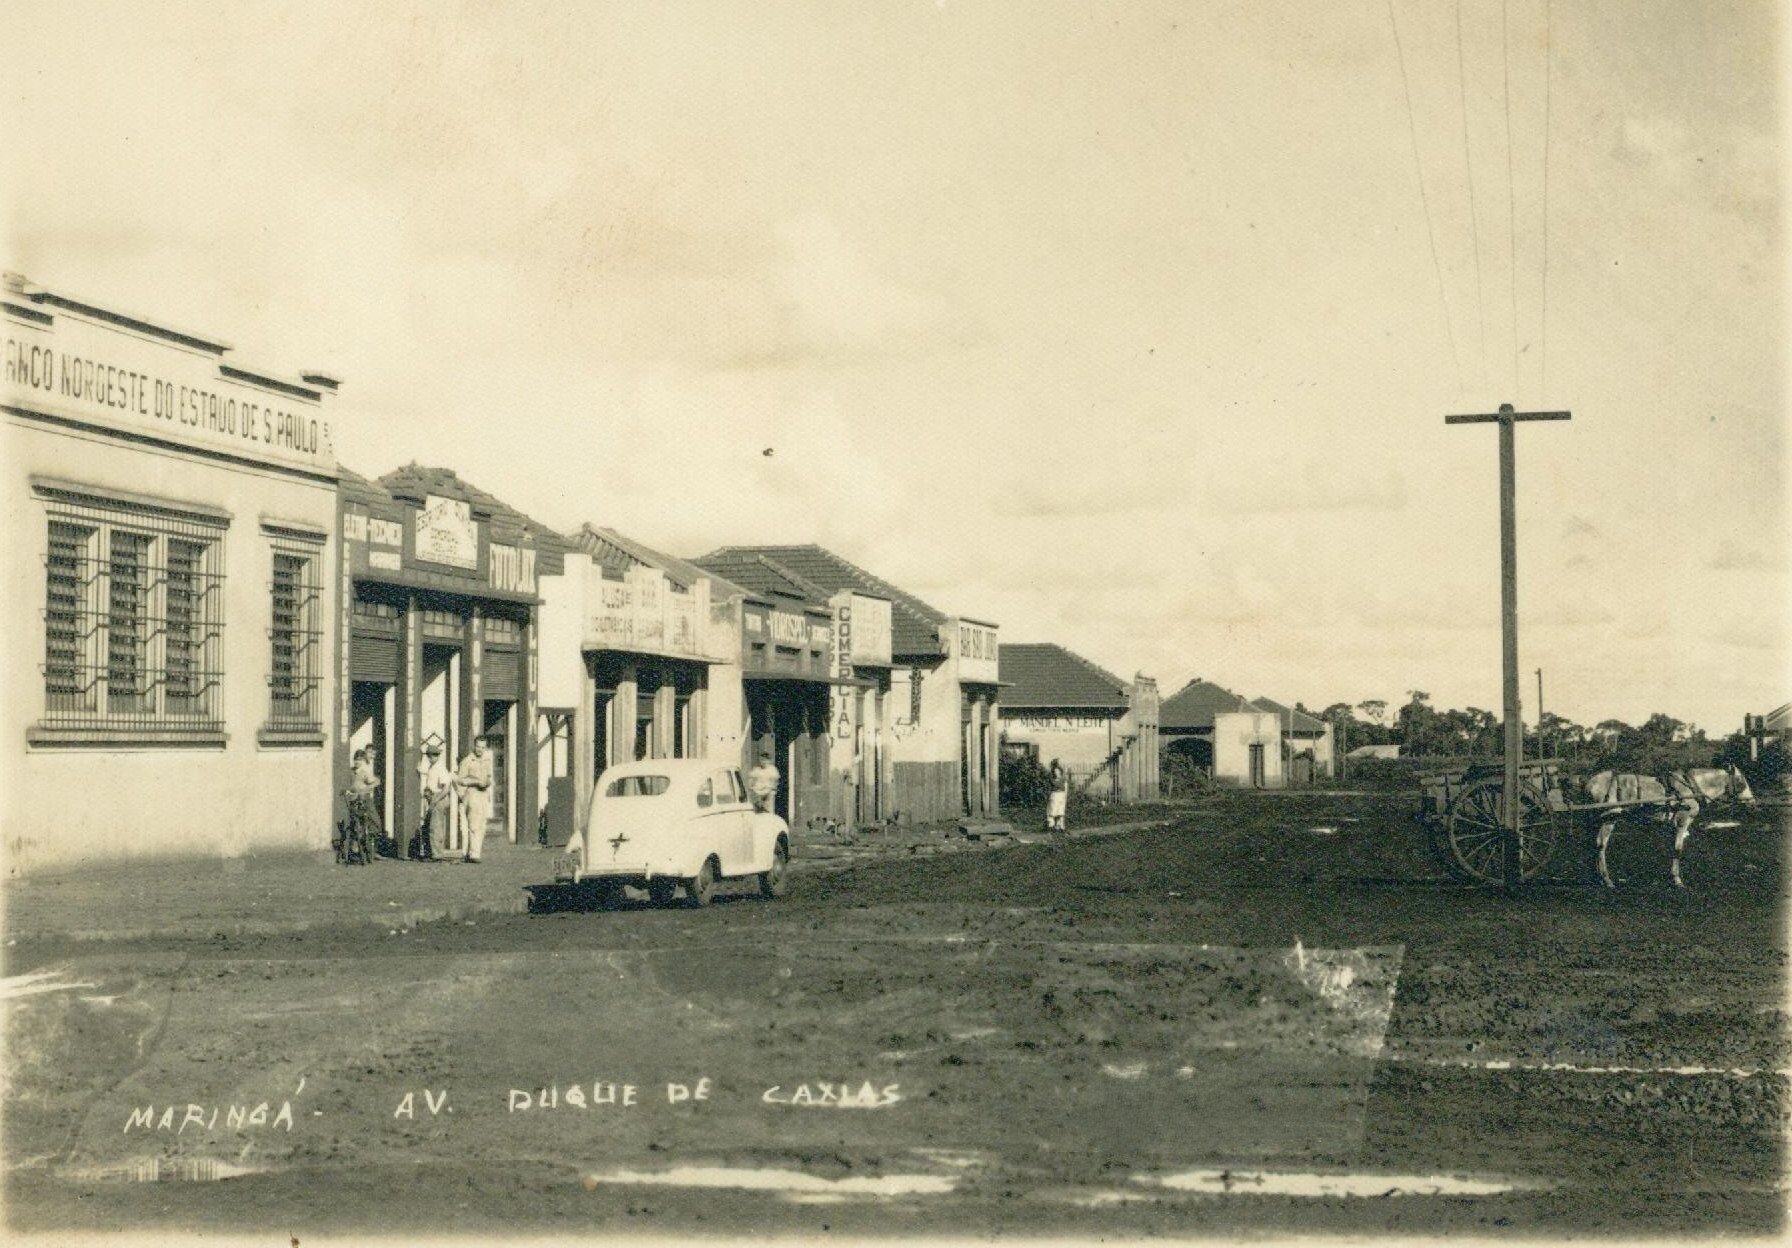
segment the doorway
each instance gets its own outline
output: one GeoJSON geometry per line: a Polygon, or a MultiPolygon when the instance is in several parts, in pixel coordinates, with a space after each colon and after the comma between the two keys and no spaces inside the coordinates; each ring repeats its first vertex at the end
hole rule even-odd
{"type": "Polygon", "coordinates": [[[1256,788],[1265,788],[1265,745],[1259,742],[1249,744],[1249,776],[1250,784],[1256,788]]]}
{"type": "Polygon", "coordinates": [[[509,839],[513,799],[511,779],[515,772],[514,763],[515,734],[513,730],[515,703],[507,700],[485,701],[480,731],[487,740],[488,753],[492,760],[493,783],[490,792],[490,813],[487,825],[487,834],[509,839]]]}

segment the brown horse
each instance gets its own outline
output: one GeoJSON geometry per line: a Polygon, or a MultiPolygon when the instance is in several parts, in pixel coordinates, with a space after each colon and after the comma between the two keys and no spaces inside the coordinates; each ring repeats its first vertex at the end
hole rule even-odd
{"type": "Polygon", "coordinates": [[[1599,822],[1597,834],[1597,871],[1606,888],[1615,887],[1607,867],[1607,846],[1619,823],[1673,827],[1674,835],[1671,877],[1674,887],[1684,887],[1680,867],[1682,853],[1696,818],[1712,805],[1732,802],[1751,805],[1756,801],[1745,778],[1734,765],[1724,768],[1690,768],[1668,772],[1659,777],[1602,771],[1586,779],[1587,796],[1594,802],[1620,807],[1599,822]]]}

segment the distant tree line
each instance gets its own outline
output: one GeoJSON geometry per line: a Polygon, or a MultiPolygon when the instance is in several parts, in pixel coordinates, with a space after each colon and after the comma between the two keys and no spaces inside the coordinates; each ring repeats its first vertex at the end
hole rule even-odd
{"type": "MultiPolygon", "coordinates": [[[[1546,710],[1538,727],[1524,729],[1524,752],[1527,757],[1555,757],[1570,761],[1578,771],[1611,769],[1649,774],[1678,767],[1736,764],[1757,787],[1773,783],[1786,771],[1786,751],[1778,744],[1767,746],[1758,760],[1751,760],[1748,741],[1740,731],[1715,740],[1698,727],[1657,711],[1637,727],[1614,718],[1586,726],[1546,710]]],[[[1498,713],[1476,707],[1439,710],[1423,690],[1408,690],[1408,701],[1390,714],[1388,702],[1373,699],[1354,704],[1338,702],[1316,712],[1297,707],[1330,723],[1349,749],[1368,744],[1398,744],[1404,756],[1420,758],[1496,757],[1503,754],[1503,734],[1498,713]]]]}

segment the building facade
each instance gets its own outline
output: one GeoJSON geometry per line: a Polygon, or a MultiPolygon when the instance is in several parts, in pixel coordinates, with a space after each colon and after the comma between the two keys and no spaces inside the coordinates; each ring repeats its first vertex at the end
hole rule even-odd
{"type": "Polygon", "coordinates": [[[1158,694],[1155,680],[1139,674],[1129,683],[1057,644],[1003,644],[1000,649],[1000,674],[1002,686],[1001,735],[1004,749],[1047,767],[1056,758],[1071,776],[1072,791],[1107,800],[1134,802],[1157,798],[1159,785],[1158,694]]]}
{"type": "MultiPolygon", "coordinates": [[[[543,732],[553,735],[540,710],[540,578],[563,575],[565,543],[549,530],[446,470],[413,464],[373,481],[344,470],[341,482],[340,630],[347,643],[340,650],[338,682],[346,691],[336,728],[337,793],[347,787],[351,752],[372,746],[383,781],[385,826],[402,852],[421,819],[421,763],[426,746],[437,745],[451,768],[470,750],[474,736],[486,737],[494,774],[488,836],[511,842],[536,840],[543,793],[539,770],[543,732]]],[[[467,843],[456,802],[451,827],[434,848],[440,856],[457,856],[467,843]]]]}
{"type": "Polygon", "coordinates": [[[1215,684],[1197,678],[1160,704],[1159,725],[1163,756],[1177,755],[1190,761],[1218,783],[1246,787],[1279,788],[1285,785],[1283,736],[1280,717],[1215,684]]]}
{"type": "Polygon", "coordinates": [[[891,668],[887,687],[880,677],[856,677],[878,680],[887,763],[887,789],[878,797],[882,816],[915,822],[997,814],[999,807],[998,769],[1000,726],[998,628],[971,618],[949,616],[818,545],[726,547],[694,562],[754,591],[779,586],[830,601],[839,593],[855,593],[891,603],[891,668]]]}
{"type": "Polygon", "coordinates": [[[1253,706],[1277,714],[1280,722],[1288,783],[1294,786],[1303,786],[1329,779],[1335,774],[1336,761],[1335,734],[1331,724],[1297,708],[1290,707],[1268,698],[1253,699],[1253,706]]]}
{"type": "Polygon", "coordinates": [[[570,754],[576,761],[566,798],[549,803],[549,841],[561,844],[584,819],[598,776],[611,764],[645,758],[715,757],[740,758],[742,704],[739,656],[738,591],[692,567],[611,530],[587,524],[569,538],[564,581],[544,589],[544,646],[552,649],[555,664],[571,658],[570,754]]]}
{"type": "Polygon", "coordinates": [[[7,856],[11,870],[33,872],[119,859],[325,848],[333,829],[331,735],[341,687],[331,661],[338,635],[335,379],[321,373],[278,374],[236,361],[227,343],[6,276],[3,293],[4,361],[0,395],[5,417],[5,576],[12,587],[5,669],[7,856]]]}

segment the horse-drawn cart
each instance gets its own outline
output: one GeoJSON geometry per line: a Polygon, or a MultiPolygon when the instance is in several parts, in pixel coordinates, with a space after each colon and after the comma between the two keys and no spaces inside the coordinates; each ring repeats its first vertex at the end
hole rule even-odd
{"type": "MultiPolygon", "coordinates": [[[[1609,883],[1603,864],[1604,843],[1618,821],[1678,823],[1673,876],[1677,884],[1679,852],[1691,821],[1705,802],[1736,797],[1753,802],[1745,783],[1733,768],[1679,771],[1663,779],[1635,776],[1596,775],[1600,791],[1588,792],[1588,780],[1564,777],[1560,760],[1544,759],[1521,762],[1519,823],[1520,879],[1526,882],[1543,873],[1567,832],[1599,829],[1599,875],[1609,883]]],[[[1503,760],[1491,759],[1421,774],[1420,821],[1426,826],[1433,851],[1450,875],[1463,882],[1497,887],[1505,884],[1504,834],[1506,829],[1503,760]]]]}
{"type": "MultiPolygon", "coordinates": [[[[1433,851],[1452,876],[1465,882],[1496,886],[1504,885],[1504,773],[1501,759],[1475,761],[1453,768],[1423,773],[1420,777],[1422,799],[1418,816],[1427,829],[1433,851]]],[[[1520,850],[1521,880],[1531,880],[1545,868],[1555,851],[1562,829],[1561,813],[1570,807],[1562,786],[1560,760],[1529,760],[1520,764],[1520,850]]]]}

